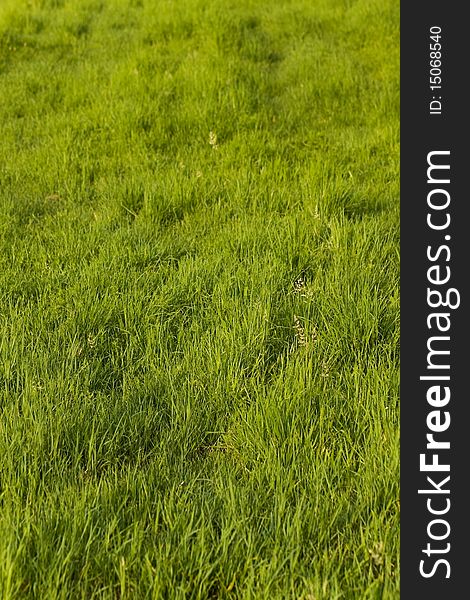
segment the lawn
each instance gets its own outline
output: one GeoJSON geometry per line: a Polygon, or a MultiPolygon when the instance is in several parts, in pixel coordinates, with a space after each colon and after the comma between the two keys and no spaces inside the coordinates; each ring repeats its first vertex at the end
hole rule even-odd
{"type": "Polygon", "coordinates": [[[399,598],[399,7],[395,0],[152,0],[2,0],[0,7],[0,595],[1,599],[100,599],[387,600],[399,598]]]}

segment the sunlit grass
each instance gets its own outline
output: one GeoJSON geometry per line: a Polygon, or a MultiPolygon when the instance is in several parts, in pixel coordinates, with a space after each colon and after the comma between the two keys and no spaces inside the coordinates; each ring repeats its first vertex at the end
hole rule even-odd
{"type": "Polygon", "coordinates": [[[260,1],[43,0],[17,1],[0,7],[0,296],[0,456],[0,597],[5,598],[202,599],[217,598],[321,600],[399,598],[398,262],[399,142],[398,4],[389,0],[260,1]]]}

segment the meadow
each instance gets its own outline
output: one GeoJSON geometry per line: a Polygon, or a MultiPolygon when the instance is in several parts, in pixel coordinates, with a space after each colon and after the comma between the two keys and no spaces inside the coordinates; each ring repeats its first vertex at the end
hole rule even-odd
{"type": "Polygon", "coordinates": [[[363,600],[399,598],[399,4],[393,0],[108,0],[1,0],[0,9],[0,599],[124,599],[363,600]]]}

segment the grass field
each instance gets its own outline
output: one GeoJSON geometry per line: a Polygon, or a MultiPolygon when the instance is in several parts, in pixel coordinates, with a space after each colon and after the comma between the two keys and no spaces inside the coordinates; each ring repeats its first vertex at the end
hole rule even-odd
{"type": "Polygon", "coordinates": [[[397,599],[399,592],[399,3],[393,0],[182,0],[2,0],[0,4],[0,224],[1,235],[0,304],[0,599],[229,599],[276,600],[397,599]]]}

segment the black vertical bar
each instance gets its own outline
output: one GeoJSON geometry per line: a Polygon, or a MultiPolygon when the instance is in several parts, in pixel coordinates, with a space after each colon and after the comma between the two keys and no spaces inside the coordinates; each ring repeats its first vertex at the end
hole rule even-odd
{"type": "Polygon", "coordinates": [[[468,283],[470,268],[469,232],[465,217],[470,198],[466,186],[468,150],[465,145],[470,131],[466,96],[470,32],[463,13],[464,3],[430,1],[419,3],[402,1],[401,6],[401,575],[401,599],[467,598],[470,569],[468,562],[470,536],[466,510],[470,505],[466,484],[470,477],[468,464],[470,443],[469,397],[465,379],[468,371],[468,283]]]}

